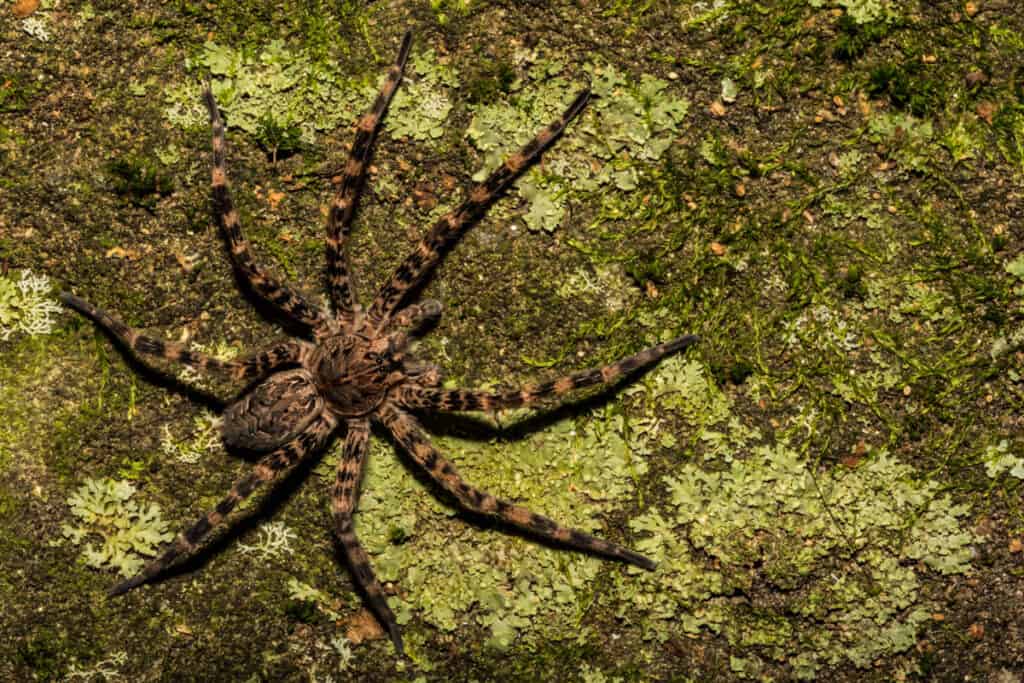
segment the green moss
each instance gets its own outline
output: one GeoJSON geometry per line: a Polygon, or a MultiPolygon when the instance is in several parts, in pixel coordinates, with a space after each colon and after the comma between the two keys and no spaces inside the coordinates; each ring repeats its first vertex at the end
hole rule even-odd
{"type": "Polygon", "coordinates": [[[886,37],[890,31],[890,23],[883,21],[877,21],[859,22],[847,12],[840,19],[838,23],[838,34],[833,43],[832,52],[836,59],[847,61],[853,61],[863,56],[869,48],[876,44],[886,37]]]}
{"type": "Polygon", "coordinates": [[[107,170],[111,177],[114,192],[124,197],[134,205],[152,210],[158,201],[172,192],[171,180],[153,159],[135,156],[126,156],[107,163],[107,170]]]}

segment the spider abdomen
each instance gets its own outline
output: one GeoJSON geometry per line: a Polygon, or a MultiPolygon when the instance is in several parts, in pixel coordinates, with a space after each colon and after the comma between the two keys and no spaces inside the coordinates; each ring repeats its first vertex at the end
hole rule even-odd
{"type": "Polygon", "coordinates": [[[324,403],[310,373],[304,369],[296,369],[272,375],[225,410],[221,430],[223,439],[227,445],[257,452],[266,452],[274,449],[304,432],[314,418],[322,412],[324,403]]]}

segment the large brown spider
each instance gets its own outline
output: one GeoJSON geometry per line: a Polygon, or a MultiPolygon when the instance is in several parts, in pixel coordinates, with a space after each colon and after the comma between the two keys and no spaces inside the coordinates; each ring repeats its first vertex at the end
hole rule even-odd
{"type": "Polygon", "coordinates": [[[221,503],[178,536],[162,554],[146,564],[139,574],[112,587],[110,595],[119,595],[157,576],[180,556],[194,551],[202,538],[223,523],[228,514],[257,488],[322,450],[340,424],[345,424],[344,450],[331,491],[334,528],[356,581],[373,611],[388,631],[397,651],[402,652],[401,635],[382,589],[353,530],[352,517],[368,443],[371,419],[382,425],[435,482],[468,511],[489,515],[540,538],[653,570],[655,562],[625,547],[571,528],[466,484],[453,466],[432,445],[410,410],[442,411],[491,411],[522,406],[585,387],[608,383],[697,342],[695,335],[682,336],[603,367],[581,371],[555,380],[496,392],[440,388],[440,371],[435,365],[413,361],[408,352],[410,336],[440,316],[441,304],[434,300],[402,305],[410,294],[421,287],[444,254],[493,202],[553,142],[588,102],[589,90],[580,92],[566,111],[469,193],[469,198],[437,222],[379,292],[367,312],[355,300],[344,246],[382,117],[402,77],[411,42],[408,32],[374,106],[358,122],[355,140],[327,221],[327,270],[334,315],[315,306],[270,276],[252,257],[229,194],[225,166],[225,128],[209,86],[204,94],[213,130],[212,188],[215,204],[235,268],[256,295],[289,320],[306,328],[313,342],[293,338],[242,360],[224,361],[143,334],[76,296],[62,293],[61,301],[91,318],[133,351],[176,361],[201,370],[226,372],[237,380],[265,379],[226,408],[221,431],[227,446],[263,454],[250,473],[235,483],[221,503]]]}

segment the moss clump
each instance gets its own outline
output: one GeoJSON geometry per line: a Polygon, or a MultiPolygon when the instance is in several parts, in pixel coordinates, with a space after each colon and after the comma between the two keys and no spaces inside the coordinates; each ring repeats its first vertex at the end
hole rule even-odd
{"type": "Polygon", "coordinates": [[[125,577],[133,576],[140,570],[144,562],[143,557],[153,557],[160,545],[173,539],[175,535],[168,531],[158,505],[151,503],[147,505],[131,500],[136,492],[135,487],[127,481],[88,478],[67,500],[73,515],[80,520],[81,525],[63,524],[62,535],[78,546],[89,536],[98,535],[103,539],[98,548],[92,542],[86,543],[82,556],[88,566],[100,569],[116,569],[125,577]]]}

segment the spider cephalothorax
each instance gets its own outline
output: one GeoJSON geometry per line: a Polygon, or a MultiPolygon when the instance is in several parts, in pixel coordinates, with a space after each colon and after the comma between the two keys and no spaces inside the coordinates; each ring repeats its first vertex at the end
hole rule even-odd
{"type": "Polygon", "coordinates": [[[249,474],[237,481],[221,502],[189,528],[135,576],[114,586],[111,595],[123,593],[158,575],[182,555],[193,551],[204,537],[259,486],[279,478],[286,471],[323,449],[337,429],[343,426],[344,450],[331,491],[335,530],[358,585],[399,652],[402,648],[400,631],[351,523],[372,422],[382,425],[418,465],[465,510],[491,516],[538,537],[648,569],[655,567],[651,560],[623,546],[563,525],[471,486],[431,444],[412,412],[491,411],[522,406],[585,387],[606,384],[697,342],[695,335],[682,336],[600,368],[594,368],[542,383],[497,392],[442,388],[439,368],[412,360],[407,353],[409,338],[440,317],[442,305],[431,300],[407,304],[451,246],[510,184],[555,140],[587,103],[589,91],[580,92],[564,113],[470,191],[467,199],[437,222],[382,287],[368,310],[356,303],[344,246],[372,147],[384,113],[400,81],[412,39],[406,33],[397,58],[373,107],[361,118],[339,190],[328,212],[327,268],[333,312],[325,312],[273,278],[256,263],[243,236],[227,187],[224,126],[210,88],[204,92],[213,130],[212,194],[234,267],[253,293],[288,321],[307,330],[307,339],[290,339],[242,360],[224,361],[142,334],[74,295],[62,294],[62,301],[93,319],[134,352],[162,357],[203,370],[225,372],[237,380],[262,380],[225,409],[222,432],[226,444],[263,455],[249,474]]]}

